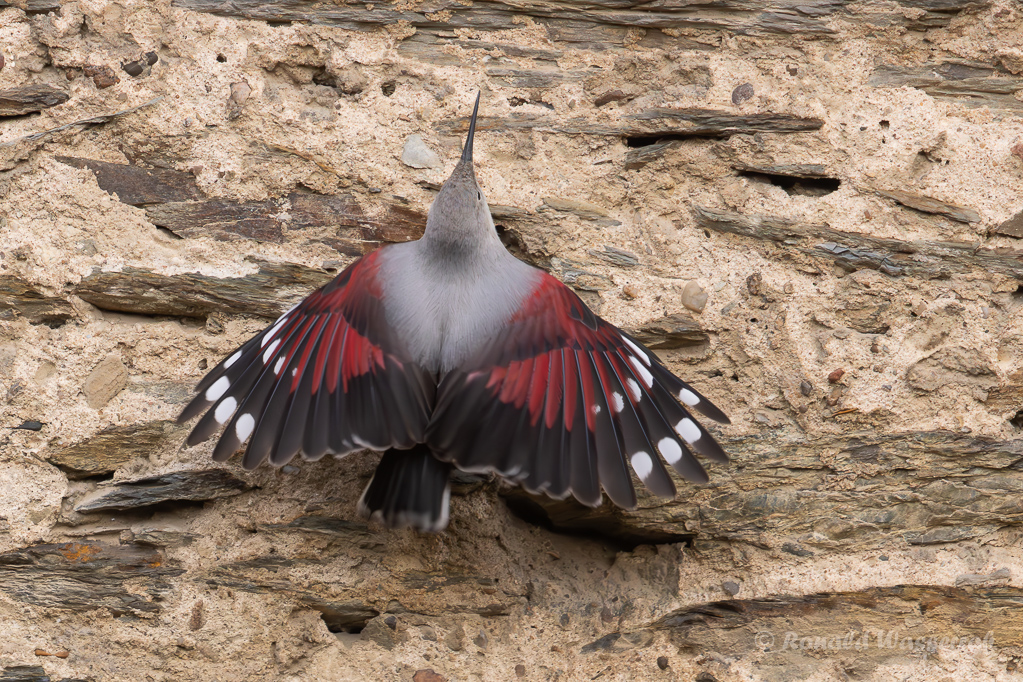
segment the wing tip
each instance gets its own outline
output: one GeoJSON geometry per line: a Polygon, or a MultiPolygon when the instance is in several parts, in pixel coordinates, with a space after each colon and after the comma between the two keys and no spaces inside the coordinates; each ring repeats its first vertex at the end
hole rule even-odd
{"type": "Polygon", "coordinates": [[[700,404],[695,408],[704,416],[722,425],[731,425],[732,423],[729,417],[719,408],[706,398],[703,398],[700,404]]]}
{"type": "Polygon", "coordinates": [[[701,437],[694,443],[688,443],[689,447],[699,454],[714,462],[723,464],[727,464],[731,461],[729,455],[706,428],[701,426],[701,437]]]}
{"type": "Polygon", "coordinates": [[[262,453],[256,456],[253,456],[247,451],[244,456],[242,462],[242,466],[243,470],[248,471],[254,470],[264,463],[267,459],[267,453],[262,453]]]}
{"type": "Polygon", "coordinates": [[[698,471],[692,472],[684,477],[691,483],[698,484],[706,484],[710,482],[709,474],[705,470],[702,465],[700,465],[698,471]]]}
{"type": "Polygon", "coordinates": [[[193,397],[193,398],[181,411],[175,419],[176,424],[181,425],[204,413],[211,406],[210,402],[205,400],[201,393],[193,397]]]}

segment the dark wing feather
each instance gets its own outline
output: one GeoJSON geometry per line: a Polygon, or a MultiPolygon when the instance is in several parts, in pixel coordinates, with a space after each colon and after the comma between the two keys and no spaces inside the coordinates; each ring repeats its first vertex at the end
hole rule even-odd
{"type": "Polygon", "coordinates": [[[251,469],[267,459],[276,466],[284,465],[300,452],[306,459],[318,459],[327,453],[342,455],[366,447],[374,449],[406,448],[423,441],[436,387],[432,377],[410,360],[386,324],[381,291],[377,281],[379,251],[354,262],[332,282],[314,292],[207,374],[197,387],[197,395],[178,417],[179,424],[205,412],[186,441],[190,446],[204,441],[225,426],[212,455],[223,462],[248,441],[242,465],[251,469]]]}
{"type": "Polygon", "coordinates": [[[591,507],[601,503],[601,487],[615,504],[631,509],[636,503],[631,471],[655,494],[672,497],[676,489],[658,454],[682,476],[696,482],[707,482],[707,475],[692,451],[716,461],[727,461],[727,456],[706,430],[690,415],[690,409],[727,424],[725,413],[669,371],[657,357],[628,335],[594,315],[570,289],[549,275],[541,275],[535,289],[491,345],[462,369],[445,375],[438,389],[438,400],[427,431],[427,441],[439,458],[471,471],[492,471],[531,490],[562,498],[570,494],[591,507]]]}

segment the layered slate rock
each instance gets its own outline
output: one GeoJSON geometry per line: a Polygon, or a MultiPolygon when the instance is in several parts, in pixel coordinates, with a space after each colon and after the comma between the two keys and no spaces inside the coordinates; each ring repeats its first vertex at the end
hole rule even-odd
{"type": "Polygon", "coordinates": [[[652,350],[670,350],[690,346],[696,346],[709,342],[709,335],[688,312],[679,312],[647,322],[634,329],[628,330],[630,334],[652,350]]]}
{"type": "Polygon", "coordinates": [[[48,294],[42,288],[14,275],[0,276],[0,320],[11,320],[17,317],[22,317],[34,324],[46,324],[52,326],[59,326],[74,317],[74,310],[70,303],[62,297],[48,294]]]}
{"type": "Polygon", "coordinates": [[[955,221],[966,223],[972,223],[980,221],[980,215],[973,209],[956,205],[916,193],[900,190],[876,189],[872,190],[879,195],[890,199],[901,205],[926,213],[941,215],[955,221]]]}
{"type": "Polygon", "coordinates": [[[171,580],[185,571],[166,565],[162,554],[152,548],[135,545],[112,545],[95,541],[34,545],[0,554],[0,590],[10,599],[42,607],[82,611],[106,608],[116,615],[136,612],[155,613],[160,611],[160,600],[173,589],[171,580]]]}
{"type": "Polygon", "coordinates": [[[14,0],[10,3],[5,0],[0,0],[0,8],[11,7],[17,7],[29,14],[45,13],[53,11],[59,10],[61,6],[59,0],[14,0]]]}
{"type": "Polygon", "coordinates": [[[531,496],[516,488],[502,493],[518,508],[560,530],[599,531],[632,544],[685,539],[703,547],[733,540],[768,545],[790,553],[869,550],[893,543],[902,547],[945,543],[981,537],[1000,528],[1023,525],[1023,500],[1014,467],[1023,454],[1023,441],[980,438],[946,432],[916,432],[882,435],[865,432],[840,436],[803,438],[767,435],[721,442],[733,460],[729,466],[710,465],[711,483],[698,486],[677,481],[682,504],[640,493],[639,508],[626,512],[606,503],[594,510],[570,501],[556,501],[541,495],[531,496]],[[848,484],[835,488],[828,483],[836,476],[848,480],[848,484]]]}
{"type": "Polygon", "coordinates": [[[966,0],[901,0],[889,7],[871,13],[849,12],[847,0],[725,0],[715,5],[711,14],[704,5],[672,4],[650,6],[637,2],[587,4],[574,0],[556,4],[539,0],[524,4],[487,0],[467,7],[451,0],[437,0],[421,7],[392,2],[350,7],[316,3],[297,4],[286,0],[259,2],[252,0],[175,0],[174,6],[218,15],[277,22],[302,22],[356,30],[370,30],[403,22],[423,33],[445,35],[458,28],[486,31],[519,28],[523,15],[544,26],[553,40],[594,46],[628,44],[630,29],[644,29],[658,34],[650,43],[666,42],[670,33],[662,36],[657,29],[723,32],[741,35],[795,34],[822,37],[836,34],[829,24],[835,18],[881,26],[893,23],[914,29],[944,26],[960,11],[989,3],[966,0]]]}
{"type": "Polygon", "coordinates": [[[100,486],[76,501],[73,507],[79,513],[119,511],[148,507],[172,501],[179,502],[203,501],[238,494],[250,488],[249,484],[227,471],[220,469],[183,471],[100,486]]]}
{"type": "Polygon", "coordinates": [[[70,96],[65,91],[46,84],[40,84],[0,90],[0,117],[7,117],[18,116],[41,111],[48,108],[62,104],[68,100],[70,96]]]}
{"type": "Polygon", "coordinates": [[[951,60],[910,66],[890,63],[878,65],[867,83],[875,87],[912,87],[917,88],[936,98],[970,107],[987,107],[994,110],[1018,111],[1023,109],[1023,102],[1016,98],[1016,93],[1023,88],[1023,77],[998,66],[986,63],[963,60],[951,60]]]}
{"type": "Polygon", "coordinates": [[[72,166],[92,170],[101,189],[115,195],[124,203],[145,208],[148,218],[154,225],[164,228],[181,237],[209,237],[224,241],[247,239],[260,242],[281,243],[299,237],[326,244],[346,255],[363,255],[385,244],[418,239],[423,233],[426,220],[425,214],[398,201],[379,199],[370,203],[353,195],[323,195],[306,192],[291,192],[285,196],[249,201],[204,197],[191,174],[176,170],[106,162],[90,159],[59,156],[57,160],[72,166]]]}
{"type": "Polygon", "coordinates": [[[68,474],[69,478],[82,478],[110,474],[119,467],[138,457],[148,457],[166,447],[179,435],[183,437],[185,428],[167,420],[161,420],[128,426],[110,427],[79,443],[64,447],[51,446],[44,453],[45,458],[68,474]]]}
{"type": "Polygon", "coordinates": [[[820,669],[822,656],[846,656],[851,661],[846,668],[866,677],[879,666],[896,663],[908,656],[940,655],[974,646],[991,646],[1014,651],[1023,641],[1023,626],[1014,614],[1023,604],[1023,590],[1015,587],[982,587],[969,589],[923,585],[875,587],[857,592],[833,592],[764,599],[736,599],[707,603],[679,609],[650,624],[650,628],[611,633],[580,647],[583,654],[601,652],[622,653],[648,646],[656,634],[666,633],[671,644],[685,651],[727,651],[731,657],[758,656],[758,679],[780,682],[810,676],[820,669]]]}
{"type": "Polygon", "coordinates": [[[333,236],[316,239],[347,255],[363,255],[387,243],[416,240],[422,235],[427,217],[415,210],[395,204],[386,204],[379,215],[368,214],[352,195],[330,196],[294,192],[283,198],[258,201],[237,201],[213,199],[187,202],[170,202],[147,208],[147,214],[153,223],[183,237],[208,236],[221,240],[245,238],[263,242],[284,243],[286,233],[329,227],[333,236]]]}
{"type": "Polygon", "coordinates": [[[770,216],[752,216],[700,207],[693,207],[697,224],[706,229],[774,243],[778,248],[805,255],[813,259],[835,262],[852,270],[863,268],[874,269],[891,276],[912,276],[927,279],[945,279],[956,273],[986,271],[1001,274],[1023,281],[1023,251],[1007,249],[982,249],[969,242],[910,242],[836,230],[824,225],[807,224],[770,216]]]}
{"type": "MultiPolygon", "coordinates": [[[[737,134],[810,132],[820,129],[823,125],[822,119],[785,114],[765,113],[743,115],[720,110],[691,108],[685,109],[653,108],[626,115],[620,124],[599,123],[587,118],[572,118],[566,119],[527,113],[503,117],[478,117],[477,131],[495,131],[534,130],[573,135],[592,135],[628,138],[631,144],[650,143],[664,137],[725,138],[737,134]]],[[[469,118],[463,117],[439,122],[435,126],[438,131],[451,135],[462,135],[468,130],[469,118]]]]}
{"type": "Polygon", "coordinates": [[[125,268],[118,272],[97,272],[87,276],[74,288],[74,294],[103,310],[151,315],[203,317],[213,312],[246,313],[268,318],[276,318],[311,291],[332,279],[332,275],[309,267],[288,263],[260,263],[258,273],[238,278],[220,278],[194,273],[169,276],[138,268],[125,268]]]}
{"type": "Polygon", "coordinates": [[[202,196],[191,174],[176,170],[161,168],[147,168],[135,165],[114,163],[96,160],[62,156],[55,156],[56,160],[75,167],[88,169],[93,172],[101,189],[116,195],[121,202],[136,206],[195,200],[202,196]]]}

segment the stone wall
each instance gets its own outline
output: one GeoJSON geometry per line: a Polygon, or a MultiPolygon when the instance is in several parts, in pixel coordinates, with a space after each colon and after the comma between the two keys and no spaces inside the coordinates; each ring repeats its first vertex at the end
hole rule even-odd
{"type": "Polygon", "coordinates": [[[0,656],[1,680],[685,680],[1006,679],[1023,656],[1023,472],[1023,9],[1012,0],[726,0],[717,3],[429,2],[348,4],[203,0],[12,0],[0,4],[0,656]],[[354,505],[376,462],[372,453],[251,472],[209,461],[209,446],[187,449],[174,419],[205,370],[361,253],[420,235],[429,203],[457,158],[476,91],[483,91],[476,168],[509,249],[573,286],[601,316],[635,333],[733,418],[717,432],[735,461],[710,467],[710,485],[684,484],[674,503],[644,495],[632,513],[535,499],[490,480],[460,480],[447,533],[430,536],[366,526],[354,505]]]}

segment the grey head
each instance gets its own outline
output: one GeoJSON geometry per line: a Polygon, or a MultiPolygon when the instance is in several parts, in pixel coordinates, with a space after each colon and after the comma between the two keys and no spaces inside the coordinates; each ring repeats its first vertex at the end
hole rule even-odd
{"type": "Polygon", "coordinates": [[[486,200],[476,178],[473,162],[473,144],[480,98],[478,93],[461,157],[449,177],[442,186],[429,211],[424,240],[441,249],[455,251],[474,250],[500,243],[486,200]]]}

